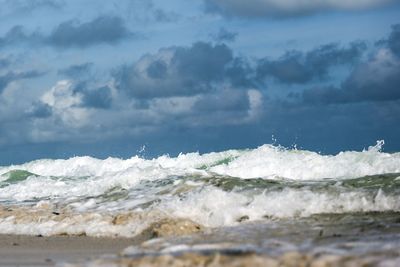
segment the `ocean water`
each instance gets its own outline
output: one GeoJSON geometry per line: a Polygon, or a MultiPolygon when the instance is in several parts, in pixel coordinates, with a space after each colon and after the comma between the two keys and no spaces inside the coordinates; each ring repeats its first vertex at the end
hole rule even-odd
{"type": "MultiPolygon", "coordinates": [[[[115,236],[132,237],[140,234],[152,224],[165,219],[188,219],[204,228],[216,232],[205,239],[224,242],[228,236],[238,244],[244,239],[259,248],[271,250],[265,240],[276,239],[270,236],[270,232],[286,233],[280,236],[279,242],[289,242],[287,246],[307,247],[307,236],[299,235],[302,242],[292,239],[293,229],[302,229],[302,233],[312,232],[314,236],[321,236],[320,230],[325,227],[333,232],[347,233],[357,228],[369,233],[364,237],[371,236],[378,231],[381,242],[396,249],[400,248],[398,243],[400,218],[400,153],[386,153],[382,151],[383,141],[378,141],[376,145],[362,151],[346,151],[333,155],[323,155],[310,151],[290,149],[272,145],[264,145],[255,149],[233,150],[203,154],[195,153],[181,154],[176,157],[163,156],[149,160],[136,156],[129,159],[110,158],[103,160],[90,157],[76,157],[64,160],[42,159],[20,165],[0,166],[0,233],[6,234],[51,235],[64,235],[115,236]],[[237,234],[227,236],[226,231],[237,234]]],[[[319,245],[309,241],[308,246],[315,250],[319,245]]],[[[336,242],[328,242],[326,249],[336,242]]],[[[349,241],[343,237],[341,241],[349,241]]]]}

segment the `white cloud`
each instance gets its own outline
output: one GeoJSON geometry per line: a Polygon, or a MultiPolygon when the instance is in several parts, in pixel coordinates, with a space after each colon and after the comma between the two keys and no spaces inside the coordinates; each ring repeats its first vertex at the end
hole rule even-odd
{"type": "Polygon", "coordinates": [[[54,115],[61,119],[64,124],[71,127],[77,128],[85,125],[88,120],[89,114],[88,110],[79,106],[82,102],[82,95],[73,91],[73,85],[71,81],[67,80],[60,81],[42,96],[41,101],[51,107],[53,111],[54,115]]]}
{"type": "Polygon", "coordinates": [[[378,84],[389,79],[391,76],[395,76],[398,74],[400,67],[400,61],[389,49],[383,48],[378,50],[376,54],[372,57],[370,61],[357,67],[351,77],[352,85],[357,84],[358,87],[364,87],[370,84],[378,84]]]}
{"type": "Polygon", "coordinates": [[[249,100],[249,104],[250,108],[249,107],[247,121],[253,121],[259,118],[262,113],[263,105],[263,97],[261,92],[257,90],[253,89],[252,89],[247,92],[249,100]]]}

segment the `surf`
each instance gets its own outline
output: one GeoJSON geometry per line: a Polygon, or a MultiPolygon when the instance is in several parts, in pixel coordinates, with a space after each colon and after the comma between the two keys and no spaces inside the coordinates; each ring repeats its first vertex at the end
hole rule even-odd
{"type": "Polygon", "coordinates": [[[373,212],[400,212],[400,153],[383,153],[383,141],[378,141],[376,145],[362,151],[344,151],[334,155],[323,155],[310,151],[286,148],[267,144],[254,149],[232,150],[204,154],[194,153],[179,154],[176,158],[165,155],[152,159],[147,159],[137,156],[126,159],[113,158],[99,159],[86,156],[67,159],[42,159],[18,165],[0,167],[0,205],[4,208],[0,213],[0,233],[40,235],[56,235],[60,234],[102,236],[136,236],[158,221],[188,219],[206,228],[226,227],[255,222],[265,222],[290,218],[307,218],[317,215],[366,213],[373,212]]]}

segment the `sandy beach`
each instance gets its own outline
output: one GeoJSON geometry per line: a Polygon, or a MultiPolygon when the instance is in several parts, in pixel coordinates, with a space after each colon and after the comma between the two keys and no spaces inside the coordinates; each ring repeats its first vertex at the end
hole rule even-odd
{"type": "Polygon", "coordinates": [[[111,267],[138,266],[172,266],[225,267],[229,266],[256,267],[268,266],[275,267],[283,266],[292,267],[309,266],[313,267],[344,266],[395,266],[399,263],[398,259],[393,259],[393,255],[389,253],[385,256],[379,254],[344,256],[328,254],[314,255],[309,253],[287,252],[277,256],[273,256],[248,252],[229,251],[193,253],[191,252],[185,253],[144,256],[123,255],[124,248],[133,244],[137,244],[138,240],[123,238],[96,238],[84,236],[61,236],[47,237],[12,235],[0,235],[0,267],[6,267],[27,266],[31,267],[54,266],[82,267],[87,266],[111,267]],[[382,260],[387,257],[392,259],[388,261],[382,260]]]}
{"type": "Polygon", "coordinates": [[[399,246],[399,213],[373,213],[365,214],[320,216],[305,219],[272,221],[268,223],[249,223],[236,226],[211,229],[204,229],[189,221],[164,220],[152,225],[134,238],[123,238],[79,236],[74,235],[66,236],[59,235],[51,236],[0,235],[0,266],[58,266],[79,267],[94,266],[98,267],[149,266],[197,266],[201,267],[234,266],[293,266],[310,266],[314,267],[343,266],[376,266],[395,267],[400,263],[399,246]]]}
{"type": "Polygon", "coordinates": [[[89,260],[101,255],[112,254],[116,254],[126,247],[135,243],[134,239],[122,238],[98,238],[83,236],[58,236],[46,237],[34,236],[12,235],[0,235],[0,266],[5,266],[9,267],[13,266],[54,266],[63,262],[67,262],[71,263],[89,260]]]}

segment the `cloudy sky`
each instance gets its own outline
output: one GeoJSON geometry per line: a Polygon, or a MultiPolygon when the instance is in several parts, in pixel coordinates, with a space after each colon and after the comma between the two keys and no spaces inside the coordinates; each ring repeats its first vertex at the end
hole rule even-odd
{"type": "Polygon", "coordinates": [[[62,158],[79,155],[128,157],[140,153],[147,157],[168,153],[218,151],[231,148],[252,148],[272,142],[288,147],[296,147],[324,153],[336,153],[343,150],[361,150],[375,144],[377,140],[385,140],[385,151],[400,151],[400,1],[392,0],[191,0],[0,0],[0,166],[41,158],[62,158]]]}

